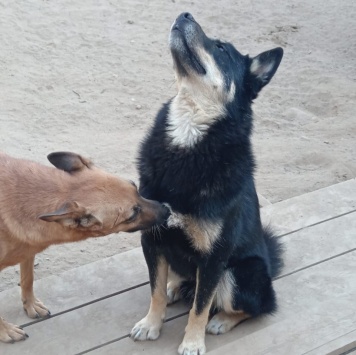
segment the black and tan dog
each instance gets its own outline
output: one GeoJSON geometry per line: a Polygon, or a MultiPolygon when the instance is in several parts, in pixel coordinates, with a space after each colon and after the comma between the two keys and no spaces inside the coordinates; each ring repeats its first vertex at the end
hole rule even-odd
{"type": "MultiPolygon", "coordinates": [[[[53,244],[78,241],[93,237],[97,237],[122,231],[129,232],[149,228],[156,224],[162,224],[167,218],[170,212],[162,204],[142,198],[133,183],[107,173],[97,168],[88,160],[74,153],[59,152],[48,155],[50,161],[57,169],[26,160],[16,159],[0,152],[0,271],[8,266],[20,263],[21,277],[21,290],[23,306],[29,317],[33,318],[50,316],[50,312],[33,294],[33,271],[35,255],[53,244]]],[[[11,342],[22,340],[27,336],[22,329],[0,318],[0,341],[11,342]]]]}
{"type": "Polygon", "coordinates": [[[142,246],[149,270],[152,295],[150,308],[147,316],[135,325],[130,335],[135,340],[155,339],[159,336],[167,302],[167,280],[168,284],[168,303],[173,302],[185,296],[193,295],[193,303],[183,341],[178,350],[180,354],[205,354],[205,331],[214,334],[227,332],[243,320],[276,310],[276,301],[271,279],[277,275],[282,265],[280,256],[281,247],[271,233],[262,227],[253,176],[254,161],[250,138],[252,127],[252,113],[251,104],[261,90],[273,77],[282,59],[283,49],[277,48],[263,53],[253,58],[240,54],[231,44],[208,38],[190,13],[184,13],[177,18],[171,29],[170,44],[178,85],[178,94],[161,109],[151,130],[141,147],[139,162],[140,182],[140,192],[144,197],[168,203],[174,212],[168,221],[168,229],[162,229],[160,239],[149,231],[142,234],[142,246]],[[209,320],[210,312],[214,316],[209,320]]]}

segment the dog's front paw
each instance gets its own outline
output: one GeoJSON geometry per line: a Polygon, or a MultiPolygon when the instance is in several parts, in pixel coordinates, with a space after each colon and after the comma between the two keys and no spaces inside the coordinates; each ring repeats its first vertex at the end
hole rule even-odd
{"type": "Polygon", "coordinates": [[[204,339],[199,339],[189,340],[183,339],[183,341],[179,347],[177,352],[181,355],[201,355],[206,353],[206,349],[204,341],[204,339]]]}
{"type": "Polygon", "coordinates": [[[131,331],[130,336],[134,341],[152,340],[156,340],[159,336],[160,334],[160,330],[162,326],[162,322],[156,323],[149,321],[146,317],[142,319],[142,320],[135,324],[135,325],[131,331]]]}
{"type": "Polygon", "coordinates": [[[48,317],[52,314],[51,313],[47,308],[41,301],[36,298],[32,298],[34,299],[28,299],[23,301],[23,307],[25,311],[30,318],[43,318],[48,317]]]}
{"type": "Polygon", "coordinates": [[[13,343],[18,341],[25,340],[28,336],[21,328],[17,326],[7,322],[4,319],[0,318],[0,341],[7,343],[13,343]]]}

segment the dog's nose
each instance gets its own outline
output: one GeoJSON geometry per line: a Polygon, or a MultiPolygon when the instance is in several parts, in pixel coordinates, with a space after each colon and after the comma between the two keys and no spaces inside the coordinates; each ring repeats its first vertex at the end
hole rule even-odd
{"type": "Polygon", "coordinates": [[[195,21],[194,18],[189,12],[186,12],[182,14],[184,17],[185,18],[192,21],[195,21]]]}
{"type": "Polygon", "coordinates": [[[193,16],[188,12],[183,12],[185,13],[181,13],[178,17],[177,16],[176,23],[183,23],[187,21],[190,21],[195,22],[195,20],[193,16]]]}

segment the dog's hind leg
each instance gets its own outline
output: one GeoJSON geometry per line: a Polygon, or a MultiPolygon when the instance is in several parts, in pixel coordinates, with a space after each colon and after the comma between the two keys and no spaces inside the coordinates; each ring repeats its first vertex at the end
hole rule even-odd
{"type": "Polygon", "coordinates": [[[167,291],[168,304],[172,304],[178,301],[182,298],[180,290],[180,288],[184,279],[177,274],[169,268],[168,276],[167,291]]]}
{"type": "Polygon", "coordinates": [[[247,313],[234,309],[234,304],[235,294],[237,289],[236,280],[232,271],[232,270],[225,271],[223,276],[220,280],[217,289],[216,296],[214,300],[214,308],[220,311],[212,317],[208,324],[206,328],[207,333],[216,334],[222,334],[227,332],[244,320],[251,317],[247,313]]]}
{"type": "Polygon", "coordinates": [[[10,323],[7,323],[4,319],[0,317],[0,341],[7,343],[13,343],[17,341],[25,340],[28,336],[21,328],[17,326],[10,323]]]}
{"type": "Polygon", "coordinates": [[[21,279],[20,283],[21,287],[21,296],[23,304],[23,307],[28,316],[31,318],[47,317],[50,316],[50,312],[47,308],[41,301],[36,298],[33,292],[34,268],[34,263],[35,255],[20,263],[21,279]]]}
{"type": "Polygon", "coordinates": [[[232,313],[226,313],[225,311],[221,311],[213,316],[213,317],[209,322],[206,328],[207,333],[214,334],[216,335],[225,333],[229,331],[243,321],[251,317],[247,314],[241,311],[237,311],[232,313]]]}
{"type": "Polygon", "coordinates": [[[145,318],[135,324],[129,336],[134,340],[154,340],[158,338],[160,334],[160,330],[162,326],[167,304],[167,288],[168,266],[166,259],[162,256],[158,256],[155,252],[151,253],[153,248],[149,250],[144,248],[145,255],[149,270],[151,289],[151,301],[149,311],[145,318]]]}
{"type": "Polygon", "coordinates": [[[239,260],[234,267],[227,271],[219,284],[217,292],[216,305],[220,312],[213,316],[206,328],[207,332],[213,334],[221,334],[227,332],[246,319],[258,316],[265,313],[273,313],[276,309],[276,303],[274,291],[273,291],[271,278],[267,270],[267,266],[264,260],[259,257],[250,257],[243,260],[239,260]]]}

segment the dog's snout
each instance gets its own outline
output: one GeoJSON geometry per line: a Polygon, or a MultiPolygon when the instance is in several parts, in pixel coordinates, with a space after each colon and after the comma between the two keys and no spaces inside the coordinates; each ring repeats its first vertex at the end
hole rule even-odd
{"type": "Polygon", "coordinates": [[[164,204],[163,204],[156,202],[155,201],[156,219],[157,217],[156,224],[162,224],[167,221],[171,214],[171,209],[164,204]]]}
{"type": "Polygon", "coordinates": [[[163,220],[165,221],[170,217],[171,213],[170,207],[169,209],[165,204],[162,205],[163,209],[163,220]]]}

